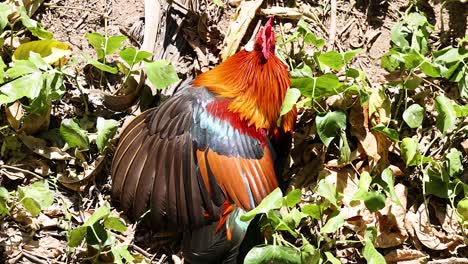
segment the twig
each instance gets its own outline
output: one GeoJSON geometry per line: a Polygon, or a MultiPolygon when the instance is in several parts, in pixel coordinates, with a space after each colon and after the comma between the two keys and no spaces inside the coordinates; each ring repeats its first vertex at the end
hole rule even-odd
{"type": "Polygon", "coordinates": [[[48,262],[44,260],[43,260],[36,256],[28,252],[24,251],[22,251],[23,256],[29,260],[34,263],[43,264],[48,264],[48,262]]]}
{"type": "Polygon", "coordinates": [[[298,8],[291,8],[283,7],[275,6],[277,7],[273,7],[265,9],[259,9],[258,14],[265,16],[273,16],[281,18],[292,19],[299,20],[302,16],[302,14],[298,8]]]}
{"type": "Polygon", "coordinates": [[[331,0],[331,9],[330,20],[329,37],[329,41],[327,46],[327,50],[329,51],[333,49],[335,41],[336,33],[336,16],[337,4],[336,0],[331,0]]]}
{"type": "Polygon", "coordinates": [[[27,170],[12,166],[8,165],[0,165],[1,168],[3,168],[15,170],[25,173],[29,174],[39,179],[43,180],[44,178],[38,174],[35,173],[31,171],[27,170]]]}
{"type": "MultiPolygon", "coordinates": [[[[145,257],[149,259],[151,259],[155,256],[154,255],[149,253],[145,250],[136,245],[132,244],[129,244],[129,246],[133,248],[136,251],[141,254],[145,257]]],[[[119,234],[113,233],[115,236],[117,238],[122,241],[125,241],[126,239],[125,237],[119,234]]]]}
{"type": "Polygon", "coordinates": [[[355,18],[352,18],[341,30],[338,34],[338,36],[340,36],[348,30],[351,25],[355,22],[355,18]]]}
{"type": "Polygon", "coordinates": [[[92,13],[94,13],[103,17],[109,19],[115,20],[115,18],[105,14],[106,13],[101,12],[86,8],[71,6],[62,6],[56,5],[49,3],[44,3],[43,5],[50,8],[55,8],[70,9],[74,9],[84,11],[88,11],[92,13]]]}

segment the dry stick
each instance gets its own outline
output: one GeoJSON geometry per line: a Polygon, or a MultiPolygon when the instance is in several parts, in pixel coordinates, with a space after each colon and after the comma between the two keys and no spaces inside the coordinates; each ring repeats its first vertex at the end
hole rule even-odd
{"type": "Polygon", "coordinates": [[[38,174],[35,173],[31,171],[27,170],[12,166],[8,165],[0,165],[1,168],[3,168],[15,170],[25,173],[29,174],[39,179],[43,180],[44,178],[38,174]]]}
{"type": "Polygon", "coordinates": [[[23,256],[29,260],[30,261],[34,263],[41,264],[48,264],[48,261],[43,260],[41,259],[37,256],[25,251],[22,251],[23,256]]]}
{"type": "Polygon", "coordinates": [[[327,46],[327,50],[329,51],[333,49],[335,41],[336,31],[336,16],[337,4],[336,0],[331,0],[331,11],[330,22],[329,37],[329,41],[327,46]]]}
{"type": "MultiPolygon", "coordinates": [[[[138,246],[133,244],[129,244],[133,249],[144,256],[149,259],[152,259],[154,256],[138,246]]],[[[125,241],[126,239],[125,237],[119,234],[113,233],[115,236],[117,238],[122,241],[125,241]]]]}

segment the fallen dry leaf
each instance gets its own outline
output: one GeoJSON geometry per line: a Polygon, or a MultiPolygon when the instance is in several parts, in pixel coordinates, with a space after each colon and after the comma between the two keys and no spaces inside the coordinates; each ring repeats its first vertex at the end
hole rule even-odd
{"type": "Polygon", "coordinates": [[[388,196],[384,208],[380,210],[376,213],[377,219],[377,231],[378,229],[377,237],[374,245],[378,248],[387,248],[397,246],[402,244],[408,237],[406,229],[404,225],[404,220],[406,215],[407,197],[407,187],[402,184],[396,184],[395,187],[395,191],[400,202],[402,206],[398,205],[392,201],[388,196]]]}
{"type": "Polygon", "coordinates": [[[54,259],[59,256],[65,252],[67,246],[65,241],[61,241],[53,237],[47,235],[43,237],[38,240],[33,240],[33,239],[25,241],[23,246],[24,250],[28,251],[43,258],[48,259],[54,259]]]}
{"type": "MultiPolygon", "coordinates": [[[[63,174],[59,175],[58,179],[60,183],[69,189],[76,191],[82,191],[87,184],[94,179],[94,178],[100,171],[103,167],[104,162],[105,158],[105,155],[101,155],[96,158],[91,164],[83,163],[84,172],[78,175],[63,174]]],[[[69,174],[72,171],[68,171],[69,174]]]]}
{"type": "Polygon", "coordinates": [[[464,244],[463,237],[458,235],[447,235],[442,231],[436,228],[429,222],[428,215],[425,204],[423,202],[416,212],[408,211],[405,219],[414,231],[414,233],[420,242],[427,247],[434,250],[438,250],[453,249],[460,245],[464,244]]]}
{"type": "Polygon", "coordinates": [[[418,264],[419,262],[427,258],[427,255],[422,252],[418,250],[410,249],[395,249],[385,255],[385,259],[387,263],[400,263],[401,261],[416,260],[418,264]]]}
{"type": "Polygon", "coordinates": [[[63,151],[56,147],[48,147],[46,141],[42,139],[31,136],[29,136],[22,134],[24,135],[19,135],[19,137],[24,144],[32,151],[37,154],[42,156],[48,159],[55,160],[67,160],[71,159],[71,156],[67,153],[63,151]]]}
{"type": "Polygon", "coordinates": [[[370,159],[370,163],[373,165],[380,161],[380,166],[382,169],[387,167],[389,165],[388,156],[388,151],[391,144],[390,140],[385,136],[380,133],[369,129],[369,110],[367,105],[362,106],[356,103],[351,109],[349,116],[351,127],[351,134],[356,137],[359,141],[359,145],[370,159]]]}

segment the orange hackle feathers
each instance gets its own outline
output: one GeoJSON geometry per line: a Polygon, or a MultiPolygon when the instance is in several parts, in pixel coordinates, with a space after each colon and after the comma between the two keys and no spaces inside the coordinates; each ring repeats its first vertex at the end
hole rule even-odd
{"type": "Polygon", "coordinates": [[[232,99],[228,107],[229,111],[239,114],[240,118],[257,129],[265,129],[269,131],[275,127],[280,111],[281,106],[287,90],[291,84],[287,68],[274,53],[275,38],[274,33],[271,28],[272,19],[265,25],[258,34],[252,51],[243,50],[237,53],[213,69],[198,76],[193,82],[194,86],[205,87],[216,94],[220,97],[232,99]]]}

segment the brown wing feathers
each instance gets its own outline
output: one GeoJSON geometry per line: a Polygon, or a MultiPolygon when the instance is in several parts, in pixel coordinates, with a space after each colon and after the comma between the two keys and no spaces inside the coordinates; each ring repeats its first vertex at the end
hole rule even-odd
{"type": "MultiPolygon", "coordinates": [[[[278,185],[274,171],[272,157],[268,146],[263,147],[263,151],[252,145],[252,141],[225,122],[205,115],[204,126],[194,130],[194,126],[201,126],[194,122],[194,94],[187,93],[172,98],[158,108],[147,111],[134,119],[124,130],[112,164],[113,186],[113,198],[119,201],[122,208],[131,216],[136,218],[143,214],[147,209],[151,209],[152,222],[156,230],[179,230],[202,225],[209,221],[217,220],[220,216],[225,198],[246,210],[250,210],[278,185]],[[227,145],[236,145],[238,150],[260,158],[225,155],[220,147],[227,146],[222,141],[235,140],[227,145]],[[203,139],[209,142],[202,143],[203,139]]],[[[204,110],[196,109],[200,115],[204,110]]],[[[195,106],[201,108],[203,104],[195,106]]]]}

